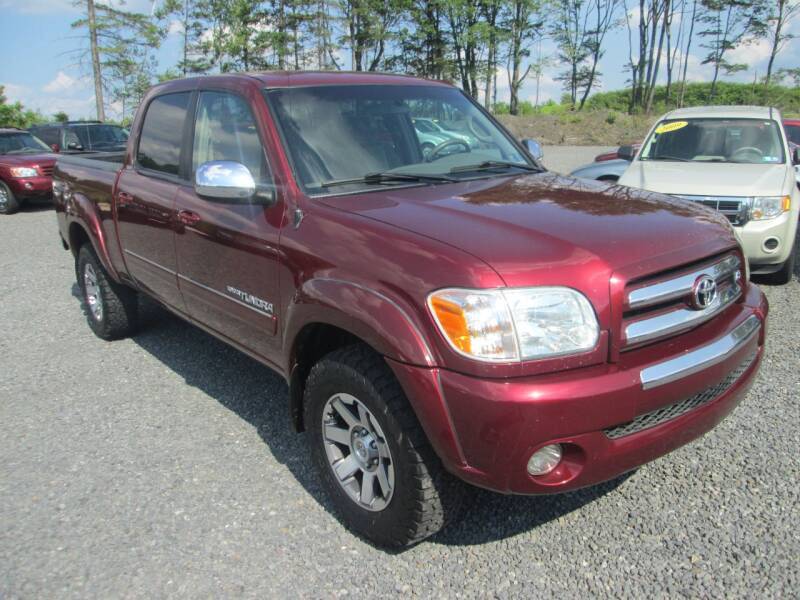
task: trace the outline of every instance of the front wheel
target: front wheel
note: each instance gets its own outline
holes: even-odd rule
[[[776,285],[783,285],[787,284],[791,281],[793,276],[797,251],[795,247],[787,259],[782,266],[777,272],[768,275],[766,279],[768,283]]]
[[[135,331],[138,320],[138,297],[135,291],[115,282],[110,278],[90,246],[86,244],[79,249],[77,260],[76,273],[81,291],[88,323],[90,327],[97,336],[106,340],[113,340],[126,337]]]
[[[313,460],[328,494],[347,527],[379,545],[397,547],[411,545],[437,532],[456,514],[461,498],[460,483],[445,471],[430,445],[400,386],[382,357],[363,346],[351,346],[330,353],[313,367],[306,382],[304,415]]]
[[[19,207],[19,202],[9,187],[4,182],[0,181],[0,214],[10,215],[18,211]]]

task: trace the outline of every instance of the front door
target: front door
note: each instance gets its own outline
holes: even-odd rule
[[[189,314],[196,320],[268,360],[277,348],[278,246],[282,212],[280,203],[269,208],[252,200],[216,200],[199,197],[188,183],[177,190],[176,205],[180,224],[176,236],[179,284]],[[234,161],[247,166],[259,186],[271,185],[272,180],[257,124],[247,101],[235,93],[219,91],[201,91],[198,95],[192,144],[192,174],[202,164],[211,161]]]
[[[176,309],[183,311],[184,306],[177,282],[177,262],[175,250],[175,229],[176,223],[175,196],[181,181],[181,151],[187,114],[192,92],[165,94],[151,101],[144,118],[135,161],[121,172],[117,187],[116,203],[118,231],[128,272],[147,293]]]

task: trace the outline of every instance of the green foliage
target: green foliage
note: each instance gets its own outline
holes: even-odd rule
[[[0,85],[0,127],[16,127],[21,129],[25,129],[35,124],[47,121],[43,115],[37,111],[25,109],[20,102],[8,103],[7,99],[4,93],[4,86]]]
[[[713,101],[711,97],[711,83],[691,83],[687,85],[684,98],[684,106],[717,105],[767,105],[774,106],[787,113],[800,111],[800,87],[791,88],[772,84],[767,88],[760,84],[752,84],[717,82]],[[629,107],[631,90],[626,89],[593,94],[588,100],[586,107],[593,110],[606,109],[622,112],[626,112]],[[654,94],[653,112],[662,113],[675,108],[677,89],[673,86],[670,101],[666,100],[666,87],[657,85]]]
[[[64,123],[68,121],[69,121],[69,117],[67,113],[63,111],[59,111],[53,115],[53,120],[57,122]]]

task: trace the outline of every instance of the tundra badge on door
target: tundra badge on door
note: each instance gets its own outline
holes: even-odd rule
[[[226,288],[229,294],[235,296],[243,302],[270,316],[274,314],[273,304],[229,285]]]

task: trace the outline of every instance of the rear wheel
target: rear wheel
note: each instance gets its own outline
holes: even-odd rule
[[[9,215],[15,213],[19,208],[19,202],[9,187],[4,182],[0,181],[0,214],[5,214]]]
[[[430,446],[401,388],[383,359],[365,346],[351,346],[331,353],[313,367],[306,383],[304,400],[306,425],[313,460],[328,494],[347,527],[381,546],[405,546],[418,542],[440,530],[448,520],[456,514],[461,499],[460,482],[446,472]]]
[[[90,327],[98,337],[107,340],[114,340],[129,336],[135,331],[138,321],[138,297],[135,291],[113,281],[108,275],[88,243],[80,248],[77,259],[76,272],[81,291],[88,323]]]

